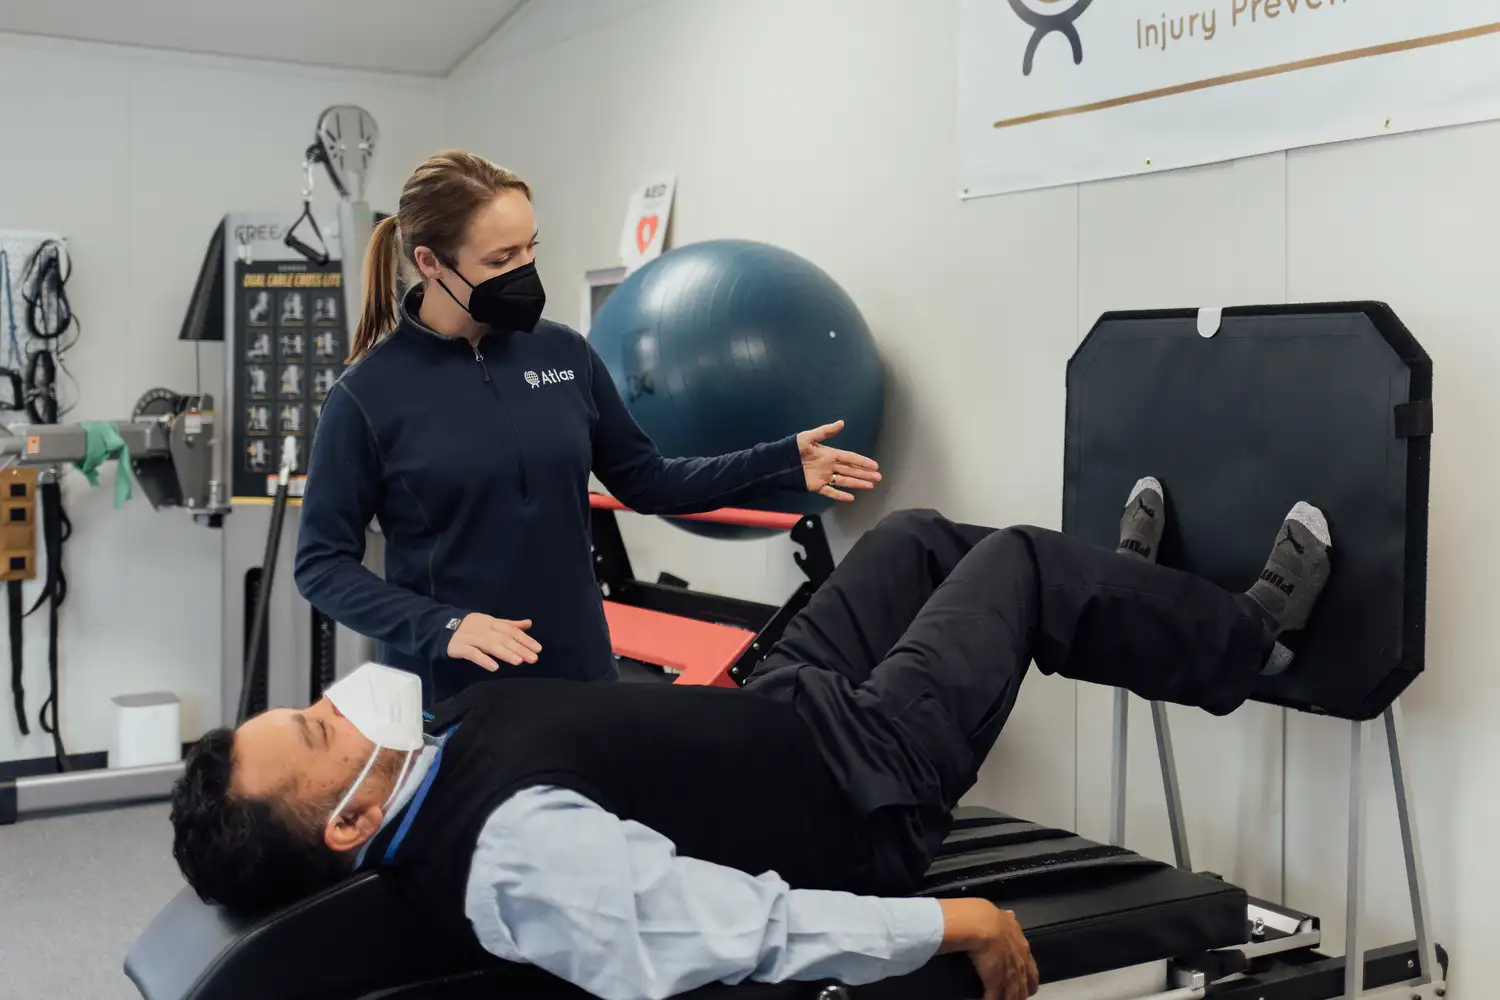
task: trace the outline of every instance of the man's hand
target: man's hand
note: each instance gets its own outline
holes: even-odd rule
[[[533,624],[530,620],[517,621],[505,620],[478,613],[472,613],[464,617],[447,646],[448,657],[467,660],[493,672],[499,669],[498,659],[517,667],[521,663],[535,664],[542,646],[524,631]]]
[[[944,934],[939,953],[967,952],[984,986],[984,1000],[1024,1000],[1037,992],[1039,982],[1037,969],[1024,935],[1013,914],[983,899],[940,899],[944,922]]]

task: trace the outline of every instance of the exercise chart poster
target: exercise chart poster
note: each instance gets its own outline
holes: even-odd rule
[[[325,399],[342,373],[347,352],[342,290],[342,274],[336,262],[322,267],[302,262],[269,261],[237,265],[234,370],[236,402],[233,492],[236,499],[260,498],[274,494],[284,443],[291,438],[293,469],[292,495],[300,496],[312,441]]]
[[[961,0],[959,102],[961,196],[972,197],[1159,171],[1314,145],[1500,118],[1500,4],[1493,0]]]

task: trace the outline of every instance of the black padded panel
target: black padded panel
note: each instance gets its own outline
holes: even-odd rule
[[[1063,531],[1113,548],[1123,503],[1136,479],[1151,474],[1164,483],[1169,521],[1158,562],[1198,574],[1230,590],[1244,591],[1257,579],[1286,512],[1303,499],[1328,513],[1334,544],[1334,573],[1306,632],[1294,638],[1298,658],[1288,673],[1259,681],[1253,699],[1347,719],[1377,717],[1423,669],[1424,652],[1431,362],[1391,309],[1379,302],[1227,309],[1216,336],[1199,336],[1196,310],[1107,313],[1101,318],[1075,354],[1068,367]]]

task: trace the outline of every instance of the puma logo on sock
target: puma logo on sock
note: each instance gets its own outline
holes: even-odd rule
[[[1268,568],[1260,574],[1260,579],[1270,584],[1289,597],[1295,589],[1295,584],[1289,582],[1281,575]]]
[[[1152,477],[1145,477],[1137,481],[1124,506],[1120,522],[1120,540],[1115,552],[1128,556],[1136,556],[1148,562],[1154,562],[1156,548],[1161,539],[1164,526],[1164,518],[1157,518],[1163,499],[1162,486]],[[1148,505],[1145,498],[1148,492],[1156,502]]]
[[[1305,627],[1313,607],[1329,578],[1331,537],[1325,515],[1307,502],[1295,505],[1278,531],[1269,560],[1248,593],[1279,632],[1300,630]],[[1292,524],[1298,525],[1297,532],[1307,532],[1301,539],[1293,532]],[[1284,545],[1294,550],[1291,554],[1281,553]]]

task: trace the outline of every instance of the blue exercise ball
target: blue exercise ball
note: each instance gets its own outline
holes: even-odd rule
[[[673,249],[633,273],[606,299],[588,334],[636,421],[666,457],[711,456],[739,450],[842,419],[846,426],[829,444],[875,457],[883,413],[884,373],[871,333],[853,300],[828,274],[804,258],[780,248],[748,240],[715,240]],[[796,514],[820,513],[834,502],[817,494],[787,490],[754,506]],[[673,518],[682,529],[713,537],[757,537],[771,532]]]

